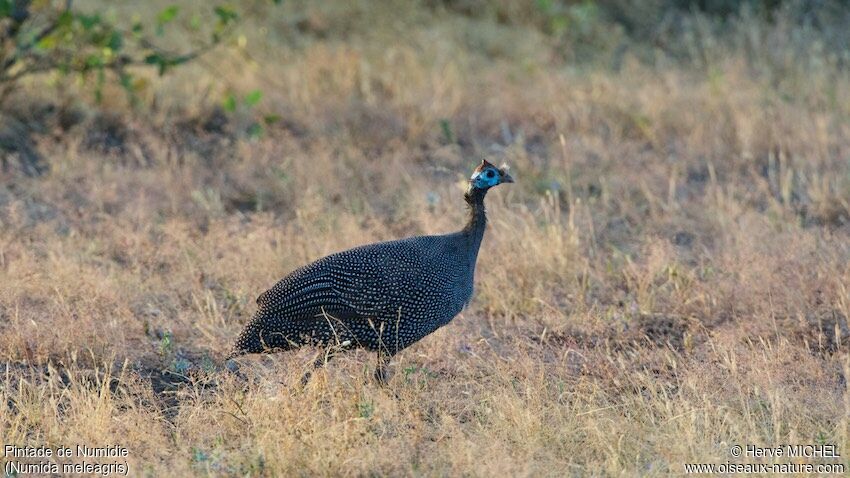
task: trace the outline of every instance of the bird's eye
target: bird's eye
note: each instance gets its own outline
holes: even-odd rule
[[[486,177],[489,178],[493,178],[494,174],[495,173],[491,170],[488,170],[486,173]]]

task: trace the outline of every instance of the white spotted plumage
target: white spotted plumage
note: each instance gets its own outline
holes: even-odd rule
[[[513,182],[508,174],[484,161],[475,171],[465,198],[470,208],[470,220],[461,232],[432,236],[421,236],[367,245],[329,255],[294,271],[257,298],[258,310],[238,339],[231,356],[288,349],[308,344],[319,345],[346,344],[377,350],[391,356],[446,324],[459,313],[471,298],[476,260],[486,222],[483,200],[489,188],[502,182]],[[481,176],[488,178],[485,184],[477,180]]]

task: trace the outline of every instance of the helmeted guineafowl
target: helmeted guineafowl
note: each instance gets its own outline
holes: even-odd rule
[[[462,231],[443,235],[421,236],[362,246],[327,256],[294,271],[257,298],[258,309],[254,317],[241,333],[228,359],[245,354],[287,350],[307,344],[329,346],[335,350],[348,347],[362,347],[379,352],[379,362],[375,377],[385,382],[385,366],[390,357],[451,321],[470,300],[473,290],[474,270],[486,223],[484,198],[490,187],[514,181],[507,172],[484,160],[474,170],[464,197],[471,213]]]

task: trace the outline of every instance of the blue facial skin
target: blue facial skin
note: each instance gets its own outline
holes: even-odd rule
[[[487,189],[500,183],[500,173],[494,168],[486,168],[472,176],[471,180],[475,188],[482,189]]]

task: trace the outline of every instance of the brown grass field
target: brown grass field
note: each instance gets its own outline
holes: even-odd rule
[[[151,73],[140,107],[132,107],[114,86],[96,106],[73,79],[30,78],[5,102],[5,121],[26,128],[49,171],[27,176],[11,157],[0,174],[0,425],[3,446],[126,446],[131,476],[661,476],[685,474],[685,463],[850,463],[850,51],[847,13],[825,11],[813,27],[794,8],[778,9],[770,20],[746,11],[722,23],[692,9],[658,28],[637,21],[665,11],[635,12],[631,32],[583,3],[567,2],[570,34],[554,35],[533,2],[434,1],[250,3],[234,39],[162,79]],[[473,302],[455,321],[395,357],[386,389],[370,380],[376,359],[365,351],[347,354],[299,385],[317,350],[239,359],[249,384],[220,369],[222,359],[255,309],[254,298],[291,270],[325,254],[373,241],[458,230],[466,217],[461,188],[482,157],[509,164],[516,182],[488,194],[489,228],[481,248]],[[842,457],[822,460],[733,458],[728,449],[733,445],[834,444]],[[218,107],[225,92],[244,93],[262,89],[261,103],[225,114]],[[141,10],[134,4],[93,1],[79,4],[119,18]],[[254,117],[280,115],[258,138],[244,133]],[[185,1],[184,12],[207,8]]]

